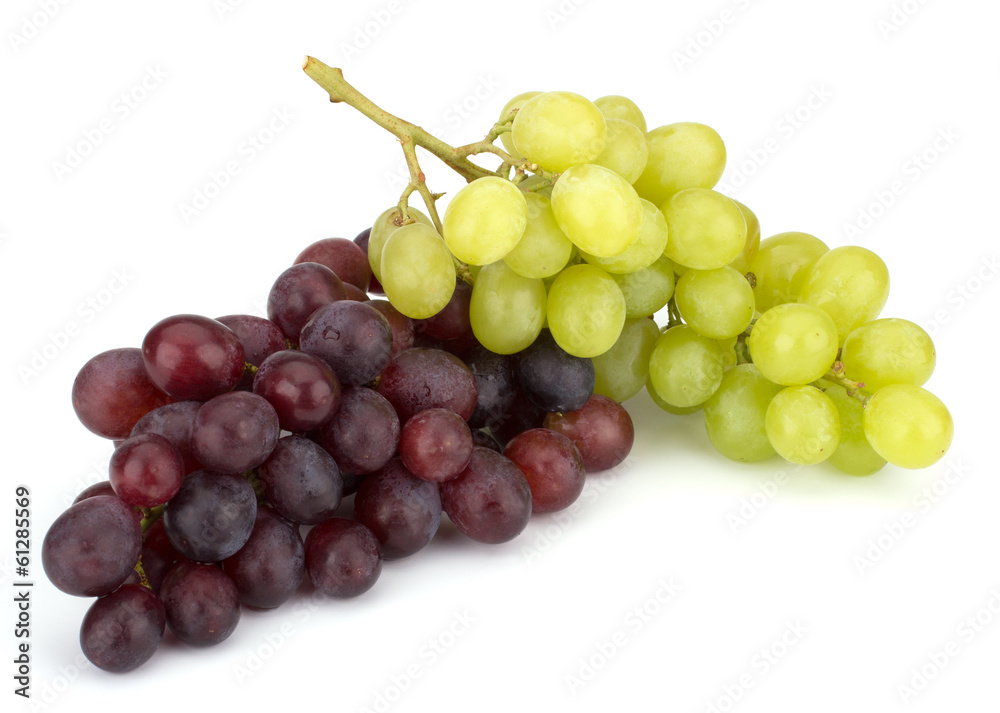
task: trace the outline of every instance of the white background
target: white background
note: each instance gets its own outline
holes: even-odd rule
[[[1000,487],[995,468],[996,379],[990,374],[998,303],[996,225],[1000,5],[982,0],[809,3],[780,0],[659,3],[619,0],[483,3],[431,0],[151,3],[6,0],[0,18],[0,93],[4,104],[0,142],[0,286],[3,290],[2,411],[4,441],[2,583],[11,592],[14,486],[26,483],[33,495],[32,693],[35,708],[66,710],[136,706],[151,712],[189,704],[270,707],[318,699],[327,710],[394,710],[555,710],[786,711],[997,710],[1000,654]],[[78,425],[68,399],[72,380],[86,359],[109,348],[138,345],[149,326],[172,313],[259,313],[272,281],[308,243],[325,236],[353,237],[399,197],[401,154],[390,136],[344,105],[332,105],[299,68],[306,52],[344,70],[348,79],[379,104],[460,144],[483,136],[509,97],[526,90],[568,89],[594,98],[618,92],[636,100],[652,126],[686,120],[710,123],[726,140],[730,161],[722,184],[759,214],[765,236],[790,229],[811,232],[833,246],[854,243],[876,250],[890,266],[893,290],[884,314],[921,322],[938,341],[938,368],[928,386],[953,409],[957,436],[945,460],[921,472],[888,468],[869,478],[848,478],[825,466],[798,469],[777,461],[741,467],[712,451],[699,418],[664,415],[642,393],[627,405],[637,425],[636,445],[625,465],[592,479],[573,513],[535,518],[518,540],[496,548],[471,543],[447,528],[416,557],[387,564],[375,589],[357,600],[311,606],[306,595],[271,613],[246,612],[234,636],[215,649],[192,650],[169,638],[150,662],[128,676],[107,675],[80,659],[77,628],[89,602],[59,593],[45,581],[37,553],[47,526],[85,484],[104,478],[111,447]],[[12,692],[15,610],[3,593],[2,705],[28,709]],[[455,191],[461,182],[426,158],[432,189]],[[214,196],[196,216],[181,215],[200,190]],[[234,161],[238,174],[217,178]]]

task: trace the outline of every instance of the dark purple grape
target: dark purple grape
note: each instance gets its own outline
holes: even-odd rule
[[[51,582],[60,590],[75,596],[100,596],[111,592],[126,580],[139,558],[142,545],[142,534],[139,512],[116,497],[98,495],[78,502],[58,516],[45,535],[41,551],[43,568]]]
[[[441,517],[441,501],[437,484],[419,479],[407,470],[399,458],[393,458],[378,472],[368,476],[360,485],[354,499],[354,518],[370,529],[380,543],[384,558],[388,560],[398,559],[413,554],[428,544],[438,529]]]
[[[495,438],[486,431],[479,429],[472,429],[471,434],[472,434],[474,446],[484,447],[494,451],[497,453],[502,453],[502,448]]]
[[[352,284],[348,283],[344,283],[345,293],[345,300],[364,303],[368,302],[370,298],[366,292]]]
[[[192,451],[195,457],[206,469],[228,473],[240,473],[255,468],[269,456],[279,438],[280,428],[277,413],[268,401],[259,395],[247,392],[232,392],[214,398],[202,405],[194,419],[191,436]]]
[[[237,587],[230,577],[219,567],[211,564],[191,562],[181,562],[168,573],[161,587],[160,596],[164,606],[167,625],[181,641],[193,646],[204,647],[218,644],[230,636],[238,623],[241,615],[241,606]]]
[[[575,410],[582,407],[593,392],[595,381],[595,371],[591,359],[569,355],[555,341],[548,330],[543,330],[532,345],[516,355],[514,362],[515,378],[521,391],[541,409],[548,412],[562,412]]]
[[[154,521],[148,528],[143,536],[141,560],[143,570],[150,586],[154,592],[159,592],[164,578],[176,563],[187,559],[171,544],[163,523],[163,518]]]
[[[316,310],[302,328],[299,341],[301,349],[322,359],[331,366],[342,386],[368,384],[386,367],[392,355],[392,330],[386,318],[376,309],[365,303],[342,300],[322,307]]]
[[[490,431],[501,444],[505,444],[518,434],[524,431],[542,426],[548,412],[541,409],[524,394],[518,390],[515,394],[513,401],[504,414],[490,423]]]
[[[376,299],[366,302],[372,307],[378,310],[388,320],[392,333],[392,356],[404,350],[414,347],[415,329],[413,320],[401,313],[387,300]]]
[[[265,318],[252,315],[239,314],[220,317],[216,320],[235,331],[244,349],[246,362],[257,367],[270,355],[287,348],[285,338],[280,328],[273,322]],[[253,373],[247,369],[236,388],[240,390],[252,390]]]
[[[466,469],[456,478],[440,485],[442,507],[460,531],[476,541],[492,544],[499,544],[512,539],[526,528],[532,509],[531,491],[528,481],[520,470],[513,462],[489,449],[476,447]]]
[[[331,420],[322,427],[316,435],[317,442],[335,459],[342,472],[356,475],[366,475],[381,469],[396,452],[400,433],[400,421],[391,404],[378,393],[367,387],[348,387],[343,390],[340,407]]]
[[[93,484],[87,487],[77,495],[72,504],[75,504],[83,500],[100,495],[104,495],[118,498],[109,480],[105,480]]]
[[[469,420],[470,427],[475,428],[489,427],[499,421],[509,409],[514,400],[516,393],[511,356],[497,354],[479,346],[469,354],[465,361],[475,378],[477,386],[477,400],[475,409]]]
[[[316,589],[331,597],[344,598],[357,596],[369,590],[380,576],[383,558],[379,542],[370,530],[360,523],[346,518],[332,518],[316,525],[307,535],[305,543],[305,560],[310,579]]]
[[[130,436],[112,455],[109,466],[110,481],[117,495],[128,504],[142,508],[149,508],[164,504],[178,492],[185,475],[184,461],[179,451],[164,437],[153,433]]]
[[[332,516],[341,503],[343,484],[336,461],[319,445],[301,436],[287,436],[279,440],[271,455],[258,469],[259,477],[265,496],[276,512],[287,519],[300,524],[312,525]]]
[[[416,331],[435,339],[446,341],[458,339],[471,334],[472,330],[469,311],[472,291],[472,286],[459,278],[452,296],[443,309],[431,317],[414,321]]]
[[[136,423],[131,432],[132,437],[148,433],[154,433],[164,437],[180,452],[184,462],[185,474],[198,470],[203,467],[194,456],[191,447],[191,430],[196,415],[203,403],[198,401],[180,401],[162,406],[146,414]]]
[[[367,256],[369,240],[370,242],[371,227],[368,227],[357,234],[353,241]]]
[[[468,424],[459,416],[448,409],[433,408],[419,412],[407,421],[401,431],[398,451],[403,463],[412,474],[424,480],[440,483],[455,477],[465,468],[471,456],[474,444]]]
[[[513,461],[526,477],[532,492],[532,512],[553,512],[567,508],[580,496],[585,483],[586,471],[580,452],[568,437],[543,427],[525,431],[514,437],[506,446],[503,455]]]
[[[162,638],[165,627],[165,610],[160,598],[151,590],[138,584],[125,584],[113,592],[96,600],[90,607],[84,617],[80,632],[81,649],[88,660],[100,669],[115,673],[121,673],[133,670],[149,660],[155,652]]]
[[[146,372],[140,350],[136,348],[121,348],[104,352],[90,359],[81,369],[75,379],[72,389],[72,403],[77,416],[83,425],[94,433],[105,438],[119,440],[127,438],[137,421],[147,413],[174,400],[157,387]]]
[[[239,475],[217,473],[201,470],[186,476],[179,492],[167,504],[163,513],[164,527],[172,545],[184,556],[199,562],[217,562],[236,553],[248,540],[254,524],[257,506],[256,494],[247,479]]]
[[[297,434],[316,429],[331,418],[339,406],[341,394],[339,381],[330,366],[320,358],[299,350],[284,350],[271,355],[260,366],[254,379],[253,392],[267,400],[274,407],[281,428]]]
[[[389,400],[403,423],[419,411],[437,407],[450,409],[467,421],[475,409],[477,390],[475,378],[469,369],[458,357],[440,350],[420,348],[416,347],[396,354],[382,373],[377,391]]]
[[[242,604],[253,608],[268,609],[277,607],[286,601],[296,592],[305,575],[305,548],[297,526],[282,518],[270,508],[260,507],[257,512],[255,525],[248,541],[237,553],[222,562],[223,569],[235,583]]]
[[[339,277],[326,266],[311,262],[305,262],[293,266],[284,271],[276,280],[268,296],[267,309],[269,319],[277,324],[286,338],[294,344],[298,343],[300,331],[311,315],[320,307],[346,298],[346,292]]]
[[[218,321],[198,315],[182,314],[165,318],[152,327],[144,338],[142,346],[142,359],[151,380],[158,388],[176,399],[203,401],[232,390],[241,380],[245,367],[245,351],[236,333]]]
[[[630,416],[622,405],[607,397],[594,394],[581,409],[564,413],[551,413],[545,417],[544,426],[568,437],[579,450],[587,471],[599,471],[611,468],[622,462],[631,450],[634,438],[634,427]]]
[[[326,238],[318,241],[305,248],[295,260],[295,264],[310,262],[322,264],[332,270],[346,285],[351,284],[365,291],[370,281],[372,274],[366,251],[361,249],[354,241],[343,238]]]

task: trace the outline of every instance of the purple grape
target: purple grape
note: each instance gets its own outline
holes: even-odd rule
[[[259,468],[259,477],[265,496],[277,513],[289,520],[301,524],[312,525],[332,516],[341,503],[343,485],[338,466],[333,458],[319,445],[308,439],[297,436],[287,436],[279,440],[272,454]]]
[[[367,290],[372,274],[366,251],[353,241],[343,238],[328,238],[317,241],[305,248],[295,260],[295,264],[310,262],[322,264],[332,270],[342,281],[346,285],[351,284],[362,290]]]
[[[412,474],[424,480],[441,483],[457,476],[467,465],[473,450],[473,438],[467,423],[458,415],[447,409],[434,408],[422,411],[414,415],[402,428],[399,443],[399,452],[402,462]]]
[[[285,338],[280,328],[273,322],[265,318],[252,315],[237,314],[220,317],[217,320],[235,332],[244,348],[246,362],[258,368],[269,355],[287,348]],[[250,370],[246,370],[236,388],[240,390],[252,390],[254,376]]]
[[[194,419],[191,436],[192,451],[195,457],[206,469],[228,473],[240,473],[257,467],[269,456],[279,438],[280,428],[277,413],[268,401],[259,395],[247,392],[233,392],[215,397],[201,406]]]
[[[93,484],[87,487],[77,495],[72,504],[75,504],[83,500],[100,495],[104,495],[118,498],[109,480],[105,480]]]
[[[473,429],[471,432],[472,434],[474,446],[484,447],[494,451],[497,453],[502,453],[502,449],[500,445],[492,435],[485,431],[480,429]]]
[[[498,422],[513,404],[516,393],[513,371],[512,356],[496,354],[483,347],[479,347],[471,352],[465,361],[475,378],[477,386],[477,400],[474,412],[468,421],[471,428],[489,427]]]
[[[152,590],[137,584],[125,584],[113,592],[96,600],[90,607],[84,617],[80,632],[80,642],[83,653],[89,661],[102,670],[118,673],[134,670],[152,657],[162,639],[166,621],[164,607],[159,597]]]
[[[60,590],[75,596],[100,596],[111,592],[126,580],[139,558],[142,545],[142,533],[139,513],[117,497],[97,495],[78,502],[62,513],[51,525],[44,538],[41,551],[43,568],[51,582]]]
[[[345,300],[365,303],[369,301],[369,297],[367,293],[361,289],[350,283],[344,283],[345,293]]]
[[[163,513],[164,526],[171,544],[184,556],[199,562],[217,562],[236,553],[247,541],[254,525],[257,506],[256,494],[247,479],[239,475],[217,473],[201,470],[186,476],[179,492],[167,504]]]
[[[524,431],[542,426],[548,413],[536,406],[525,394],[517,390],[512,402],[506,412],[489,424],[490,431],[501,444],[505,444],[518,434]]]
[[[425,409],[438,407],[450,409],[467,421],[475,409],[477,390],[475,378],[467,366],[457,356],[440,350],[415,347],[395,355],[382,373],[377,391],[390,401],[403,424],[415,414]]]
[[[254,379],[253,392],[267,400],[274,407],[281,428],[296,433],[302,433],[319,428],[333,416],[340,404],[341,388],[337,378],[329,365],[319,358],[299,350],[283,350],[271,355],[260,366]]]
[[[184,461],[179,451],[165,438],[157,434],[149,433],[130,437],[112,454],[109,466],[110,481],[116,493],[125,503],[142,508],[149,508],[164,504],[178,492],[185,475]]]
[[[300,331],[311,315],[320,307],[346,298],[346,293],[340,278],[326,266],[311,262],[304,262],[286,269],[277,279],[268,295],[267,310],[269,319],[278,325],[285,337],[293,343],[298,344]]]
[[[310,579],[317,590],[331,597],[344,598],[357,596],[369,590],[380,576],[383,558],[379,542],[370,530],[358,522],[344,518],[332,518],[316,525],[307,535],[305,543],[305,560]]]
[[[269,609],[277,607],[289,599],[297,590],[305,576],[305,548],[297,526],[280,517],[274,510],[261,506],[257,511],[254,528],[247,542],[237,553],[223,561],[222,568],[234,582],[243,605],[259,609]]]
[[[393,458],[379,471],[367,477],[360,485],[354,499],[354,518],[373,532],[381,546],[384,559],[391,560],[406,557],[420,550],[430,542],[437,530],[441,519],[441,500],[437,484],[421,480],[409,472],[398,458]]]
[[[573,411],[582,407],[593,392],[595,381],[595,370],[591,359],[569,355],[555,341],[548,330],[543,330],[533,343],[515,357],[515,378],[521,391],[542,410],[549,412]]]
[[[127,438],[137,421],[147,413],[172,401],[171,397],[159,389],[150,378],[144,366],[141,351],[136,348],[121,348],[104,352],[90,359],[81,369],[75,379],[72,389],[72,402],[76,415],[84,426],[94,433],[105,438],[119,440]]]
[[[581,409],[565,413],[551,413],[545,417],[544,426],[568,437],[579,450],[587,471],[599,471],[611,468],[622,462],[631,450],[634,438],[634,427],[628,412],[618,403],[607,397],[594,394]]]
[[[392,352],[393,356],[404,350],[414,346],[415,332],[414,321],[401,313],[389,302],[383,299],[373,299],[366,303],[376,309],[388,320],[392,333]]]
[[[164,606],[167,625],[181,641],[193,646],[204,647],[218,644],[230,636],[238,623],[241,615],[241,606],[237,586],[224,571],[215,565],[195,562],[181,562],[170,571],[162,584],[160,596]]]
[[[453,294],[447,305],[440,311],[431,317],[415,321],[415,329],[426,336],[443,341],[448,341],[466,337],[472,333],[472,329],[469,310],[472,291],[471,285],[458,278]]]
[[[518,467],[513,462],[489,449],[476,447],[466,469],[456,478],[440,485],[442,507],[459,530],[474,540],[486,543],[497,544],[509,541],[519,534],[527,525],[532,509],[531,491],[528,481]]]
[[[134,426],[130,435],[136,436],[148,433],[154,433],[164,437],[180,452],[184,462],[185,474],[198,470],[203,467],[194,456],[191,447],[191,430],[196,415],[203,403],[198,401],[181,401],[162,406],[144,415]]]
[[[187,559],[171,544],[163,523],[163,519],[159,518],[150,525],[143,536],[141,560],[143,570],[150,586],[154,592],[159,592],[164,578],[169,571],[179,562]]]
[[[341,385],[360,385],[369,383],[385,368],[392,356],[392,330],[386,318],[376,309],[365,303],[344,300],[327,305],[316,310],[302,328],[299,343],[302,350],[321,358],[332,367]]]
[[[218,321],[197,315],[183,314],[165,318],[152,327],[144,338],[142,346],[142,359],[151,381],[164,392],[176,399],[203,401],[232,390],[241,380],[245,367],[245,351],[236,333]]]
[[[331,420],[320,429],[316,436],[317,441],[336,461],[342,472],[354,475],[366,475],[381,469],[396,452],[400,433],[400,423],[393,406],[382,396],[368,387],[348,387],[343,390],[340,407]]]
[[[554,512],[570,506],[579,497],[585,484],[586,470],[580,452],[568,437],[543,427],[525,431],[514,437],[506,446],[503,455],[513,461],[526,477],[532,492],[532,512]]]

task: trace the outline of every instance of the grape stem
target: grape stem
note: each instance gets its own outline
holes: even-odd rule
[[[162,516],[165,505],[160,505],[148,509],[144,508],[143,511],[143,517],[141,521],[141,528],[143,533],[147,532],[150,526],[158,520]]]
[[[871,397],[865,395],[860,391],[865,386],[864,382],[859,382],[851,380],[846,377],[843,362],[839,360],[836,360],[828,373],[821,379],[844,387],[848,395],[854,398],[864,406],[867,404]]]

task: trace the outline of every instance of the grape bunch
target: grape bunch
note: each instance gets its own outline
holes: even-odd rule
[[[444,521],[481,544],[508,543],[526,528],[531,514],[567,509],[583,491],[586,473],[617,467],[631,451],[635,428],[622,402],[643,390],[672,415],[702,413],[709,441],[726,457],[751,463],[777,455],[798,464],[829,463],[848,474],[870,475],[889,462],[904,468],[924,468],[940,459],[952,440],[953,422],[944,404],[922,387],[933,371],[936,351],[928,335],[911,321],[879,318],[890,288],[886,266],[874,253],[859,247],[833,248],[807,233],[784,233],[761,240],[760,223],[750,208],[713,190],[724,169],[726,152],[718,133],[701,123],[676,123],[648,130],[640,108],[620,95],[591,100],[569,92],[530,92],[513,97],[484,141],[455,149],[383,111],[344,82],[341,72],[309,59],[305,71],[332,95],[397,131],[412,174],[406,192],[354,239],[327,238],[308,245],[270,287],[266,316],[174,314],[151,326],[140,346],[103,351],[83,365],[72,387],[72,405],[85,428],[114,442],[108,480],[87,488],[47,531],[41,552],[49,581],[67,594],[95,598],[80,628],[80,644],[89,661],[110,672],[130,671],[152,658],[166,631],[192,647],[215,645],[231,636],[245,607],[274,610],[305,586],[333,599],[361,596],[377,582],[384,564],[427,548]],[[413,148],[426,147],[468,180],[440,217]],[[490,152],[504,162],[492,172],[467,159]],[[426,214],[408,204],[413,192],[425,198]]]

